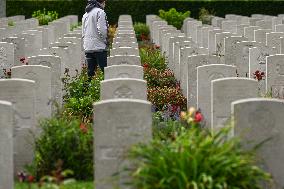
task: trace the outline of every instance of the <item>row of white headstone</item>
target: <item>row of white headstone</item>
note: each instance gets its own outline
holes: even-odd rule
[[[55,111],[51,105],[54,101],[62,106],[62,86],[61,81],[64,76],[65,69],[68,69],[71,76],[76,74],[76,68],[79,71],[84,60],[81,41],[81,28],[77,29],[71,32],[70,29],[71,25],[78,24],[78,16],[71,15],[61,18],[50,23],[46,26],[38,26],[38,19],[29,19],[25,20],[23,16],[17,16],[6,18],[1,18],[1,22],[0,35],[1,39],[0,46],[0,67],[7,70],[11,69],[11,79],[0,79],[0,159],[0,189],[10,189],[14,188],[14,175],[20,171],[24,171],[24,166],[32,162],[34,155],[34,139],[39,135],[40,131],[38,127],[38,123],[40,119],[50,117],[53,111]],[[2,24],[5,19],[9,20],[14,19],[15,26],[9,26]],[[28,62],[28,66],[20,62],[21,57],[25,58],[24,62]]]
[[[124,171],[131,166],[126,154],[133,144],[146,143],[152,138],[152,131],[151,127],[152,123],[151,103],[147,101],[147,84],[143,77],[143,69],[139,55],[138,45],[134,30],[131,16],[122,14],[119,18],[118,25],[115,35],[105,71],[104,79],[101,83],[101,101],[94,104],[94,139],[95,179],[95,184],[97,189],[123,188],[129,188],[125,185],[129,180],[128,173]],[[112,176],[118,174],[115,178]]]
[[[276,17],[264,15],[252,15],[252,17],[247,17],[236,15],[226,15],[226,18],[214,17],[212,20],[212,25],[203,25],[201,21],[190,18],[184,19],[183,32],[177,29],[155,15],[147,15],[146,22],[150,29],[152,41],[161,46],[161,50],[167,58],[169,68],[173,70],[178,81],[180,81],[183,94],[187,97],[188,107],[194,106],[201,109],[206,121],[206,125],[214,132],[222,127],[232,121],[234,128],[233,134],[243,137],[243,143],[250,146],[260,143],[265,140],[269,139],[258,152],[264,163],[264,168],[271,173],[275,181],[275,188],[284,188],[284,165],[282,162],[284,158],[284,119],[283,115],[284,111],[284,101],[280,99],[284,97],[284,55],[278,53],[283,53],[283,14]],[[265,80],[257,81],[254,77],[254,73],[258,70],[265,73]],[[272,98],[261,98],[267,93],[272,93]]]

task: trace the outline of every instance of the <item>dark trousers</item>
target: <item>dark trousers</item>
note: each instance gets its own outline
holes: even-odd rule
[[[91,78],[95,75],[95,72],[99,64],[99,66],[103,73],[104,71],[104,67],[108,66],[107,65],[107,51],[103,51],[101,52],[85,53],[87,66],[88,68],[88,77]]]

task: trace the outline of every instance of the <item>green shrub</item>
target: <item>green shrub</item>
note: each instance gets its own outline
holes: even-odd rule
[[[160,111],[165,110],[165,107],[169,105],[176,106],[180,108],[181,110],[185,110],[187,105],[187,101],[186,99],[181,92],[179,88],[169,87],[154,87],[152,88],[148,88],[147,94],[148,98],[149,101]]]
[[[37,140],[36,138],[35,149],[35,158],[33,163],[31,167],[34,169],[33,174],[38,178],[47,175],[51,175],[53,170],[56,170],[56,163],[61,159],[63,163],[62,170],[68,169],[74,171],[74,178],[79,179],[93,179],[93,133],[91,124],[85,124],[80,121],[82,120],[74,119],[75,118],[69,119],[65,117],[53,117],[53,118],[44,120],[40,122],[40,127],[42,130],[41,134]]]
[[[80,22],[76,24],[71,24],[70,29],[70,31],[72,31],[82,25],[82,23]]]
[[[183,24],[183,20],[188,17],[190,16],[190,11],[187,11],[183,13],[182,12],[178,12],[175,8],[171,8],[169,11],[159,10],[159,16],[163,19],[167,21],[169,25],[172,25],[178,29],[182,29],[181,28]]]
[[[44,7],[43,11],[39,10],[33,12],[32,16],[33,18],[37,18],[39,22],[39,25],[48,25],[48,23],[53,21],[54,20],[58,19],[58,13],[55,11],[47,11],[47,13]]]
[[[95,77],[90,81],[89,80],[87,74],[87,70],[83,69],[81,74],[80,74],[73,78],[66,76],[64,79],[64,89],[65,93],[64,98],[64,103],[65,101],[64,107],[63,114],[68,117],[76,117],[81,120],[85,122],[92,122],[93,111],[93,107],[92,104],[97,101],[100,100],[100,83],[103,79],[103,74],[98,68],[98,70]]]
[[[161,71],[154,68],[149,68],[145,67],[148,65],[144,64],[144,78],[147,82],[147,86],[150,87],[165,87],[163,86],[171,87],[175,87],[177,83],[177,82],[172,71],[168,69],[164,70]]]
[[[214,17],[212,16],[216,14],[215,13],[214,11],[210,11],[206,9],[203,7],[202,7],[199,12],[199,20],[202,21],[203,24],[207,24],[211,25],[211,19]]]
[[[149,36],[150,32],[149,27],[144,23],[143,23],[138,22],[134,24],[134,28],[136,36],[138,41],[147,40],[149,40]]]
[[[14,26],[15,25],[14,21],[10,20],[8,22],[8,26]]]
[[[257,189],[262,188],[260,184],[263,181],[270,181],[271,177],[257,166],[255,154],[251,151],[246,151],[242,149],[238,140],[227,138],[229,130],[222,130],[215,135],[213,135],[198,128],[194,127],[183,131],[174,141],[170,143],[159,140],[155,140],[151,143],[147,145],[140,145],[133,148],[130,154],[133,159],[135,169],[131,171],[133,178],[132,183],[135,188],[146,189],[222,189]]]
[[[149,68],[154,68],[160,70],[165,70],[167,67],[165,57],[162,55],[161,54],[159,50],[151,47],[143,47],[139,50],[140,52],[141,62],[144,67],[145,63]]]

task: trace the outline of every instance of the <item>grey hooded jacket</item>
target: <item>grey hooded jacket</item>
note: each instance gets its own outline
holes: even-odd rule
[[[85,52],[96,52],[106,50],[107,46],[107,38],[108,30],[107,25],[106,14],[103,9],[95,7],[90,12],[86,12],[83,16],[82,21],[82,29],[83,47]]]

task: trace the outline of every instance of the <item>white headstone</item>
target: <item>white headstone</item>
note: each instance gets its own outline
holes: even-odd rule
[[[14,114],[11,103],[6,101],[2,101],[0,99],[0,151],[0,181],[1,185],[0,186],[1,189],[13,189],[14,187],[14,176],[13,149],[13,120]]]
[[[107,66],[104,71],[105,71],[104,79],[106,80],[110,79],[121,78],[130,78],[139,79],[143,79],[143,68],[142,66],[132,65],[115,65],[111,66]]]
[[[22,62],[19,60],[24,57],[25,57],[25,39],[23,38],[13,37],[9,37],[2,40],[4,42],[13,43],[14,45],[14,63],[15,67],[17,65],[22,65]]]
[[[211,125],[211,96],[210,98],[211,90],[211,81],[216,79],[228,77],[232,77],[236,76],[236,67],[231,65],[219,64],[211,64],[207,65],[199,66],[197,68],[197,107],[201,109],[201,111],[204,116],[206,124],[206,126],[210,127]]]
[[[102,100],[114,99],[121,98],[136,99],[147,100],[147,93],[146,95],[147,89],[147,84],[145,80],[129,78],[115,78],[117,79],[113,79],[105,80],[101,81],[101,91],[100,95]]]
[[[51,68],[51,89],[52,99],[60,105],[62,104],[62,90],[61,71],[61,61],[59,57],[58,56],[46,55],[41,55],[37,56],[29,57],[29,65],[38,65],[47,66]]]
[[[96,189],[109,189],[115,187],[128,188],[124,182],[129,181],[129,176],[122,173],[126,168],[130,169],[131,165],[125,155],[134,144],[151,142],[152,134],[152,120],[151,103],[142,100],[132,99],[114,99],[110,100],[102,101],[94,104],[94,114],[96,118],[94,120],[94,158],[96,163],[95,170]],[[119,174],[115,177],[112,176],[117,173]]]
[[[126,47],[121,47],[117,48],[112,48],[110,51],[110,56],[120,55],[125,56],[131,55],[138,56],[139,56],[139,52],[138,48]]]
[[[257,97],[258,93],[257,85],[257,81],[252,79],[242,78],[224,78],[220,79],[216,79],[211,82],[211,130],[217,130],[225,125],[229,118],[230,118],[231,104],[234,101],[246,98],[253,98]]]
[[[33,133],[36,133],[35,120],[35,82],[30,80],[22,79],[0,79],[0,88],[6,90],[0,90],[0,99],[3,100],[8,101],[12,103],[15,111],[15,118],[13,124],[13,133],[14,141],[13,139],[14,147],[14,172],[16,173],[23,170],[25,165],[32,163],[34,155],[33,146],[34,148],[34,138]]]
[[[14,67],[14,44],[5,42],[0,42],[0,78],[2,78],[6,75],[4,75],[4,70],[8,71],[13,65]]]
[[[132,65],[136,65],[140,66],[141,64],[141,60],[139,56],[131,55],[126,56],[116,55],[117,56],[112,56],[108,57],[107,61],[107,65],[109,66],[116,65],[127,64]]]
[[[255,40],[254,31],[260,29],[260,27],[258,26],[248,26],[250,27],[245,27],[244,30],[244,37],[248,38],[248,41],[254,41]]]
[[[266,77],[266,89],[267,93],[271,93],[272,97],[275,98],[279,98],[284,99],[284,55],[282,54],[276,54],[278,55],[267,56],[266,59],[266,72],[267,70]]]
[[[266,171],[272,174],[274,182],[273,188],[279,188],[279,189],[284,187],[284,166],[283,162],[284,156],[284,141],[283,124],[284,100],[269,99],[257,98],[253,98],[251,99],[247,99],[236,101],[232,103],[232,115],[234,118],[234,132],[236,136],[240,137],[242,142],[243,146],[251,150],[251,149],[260,144],[262,145],[256,149],[257,155],[261,160],[262,167]]]
[[[220,58],[216,56],[208,55],[194,55],[188,58],[186,74],[187,80],[186,79],[187,83],[186,86],[188,87],[186,88],[187,106],[188,108],[194,106],[192,107],[196,107],[197,101],[197,67],[200,66],[212,64],[220,64]]]
[[[51,115],[51,102],[50,104],[51,96],[51,68],[46,66],[38,65],[23,65],[25,66],[20,66],[12,67],[11,71],[12,75],[11,74],[12,78],[16,78],[27,79],[35,81],[36,104],[35,109],[35,117],[37,121],[38,121],[44,118],[49,118]]]

